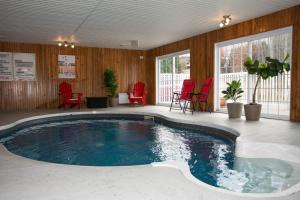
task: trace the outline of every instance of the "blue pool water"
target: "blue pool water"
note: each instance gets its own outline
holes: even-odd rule
[[[157,162],[171,160],[178,160],[188,163],[191,173],[198,179],[208,184],[230,190],[241,192],[269,192],[281,190],[287,185],[286,180],[290,177],[293,170],[291,166],[286,163],[275,163],[279,160],[269,160],[267,161],[275,166],[271,170],[261,167],[251,160],[246,160],[235,158],[234,153],[234,142],[228,139],[222,137],[210,135],[202,132],[176,129],[152,122],[146,121],[114,120],[78,120],[74,121],[66,121],[37,125],[14,132],[7,137],[0,139],[8,150],[18,155],[37,160],[58,163],[78,165],[101,166],[123,166],[149,164],[153,162]],[[275,187],[272,185],[268,184],[268,180],[274,179],[275,175],[280,184]],[[277,174],[278,166],[285,169],[286,173]],[[267,180],[265,187],[258,188],[257,184]],[[258,176],[255,175],[256,171],[260,172]]]

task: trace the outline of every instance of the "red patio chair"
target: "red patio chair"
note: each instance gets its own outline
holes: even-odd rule
[[[140,102],[143,103],[144,107],[147,103],[146,102],[146,93],[145,84],[142,82],[138,82],[134,84],[134,87],[132,92],[127,92],[128,96],[128,99],[130,103]]]
[[[66,106],[66,105],[70,105],[70,107],[78,106],[78,109],[80,109],[80,108],[82,93],[74,93],[73,94],[71,85],[66,82],[62,82],[59,86],[59,95],[62,95],[63,99],[63,101],[59,106],[59,108],[64,107],[65,110]]]
[[[200,93],[193,94],[197,97],[193,99],[192,104],[192,114],[195,110],[195,104],[198,104],[200,109],[202,110],[201,105],[199,104],[204,103],[207,107],[209,112],[211,113],[210,105],[208,101],[209,94],[213,83],[213,78],[211,77],[209,78],[203,82]]]
[[[195,82],[194,80],[186,79],[183,82],[183,84],[181,92],[173,92],[172,99],[170,107],[170,112],[173,106],[173,103],[178,104],[179,104],[179,109],[182,110],[183,110],[184,114],[187,106],[191,101],[193,96],[193,92],[195,87]],[[183,106],[182,104],[183,102]]]

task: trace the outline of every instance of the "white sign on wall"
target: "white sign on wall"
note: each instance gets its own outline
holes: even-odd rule
[[[0,81],[4,81],[23,80],[35,80],[36,67],[35,58],[35,54],[33,53],[20,53],[4,52],[0,52]]]
[[[14,79],[13,74],[12,54],[11,52],[10,52],[0,52],[0,81],[12,81]]]
[[[75,63],[75,55],[58,55],[58,78],[70,79],[74,79],[76,78]]]
[[[13,56],[14,72],[14,76],[15,80],[35,80],[35,54],[31,53],[14,53]]]

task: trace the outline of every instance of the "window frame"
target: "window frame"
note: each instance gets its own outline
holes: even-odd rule
[[[250,42],[254,40],[258,40],[275,36],[282,34],[290,33],[292,37],[292,41],[293,40],[293,26],[289,26],[287,27],[281,28],[274,30],[256,34],[225,41],[217,43],[215,43],[214,48],[214,78],[215,76],[214,83],[214,111],[219,112],[225,112],[217,109],[219,109],[219,88],[220,66],[220,49],[227,46],[238,44],[245,42]],[[262,117],[268,118],[277,119],[289,120],[289,116],[276,116],[268,114],[262,114]],[[290,62],[291,68],[291,72],[289,73],[292,73],[292,52],[290,56],[291,64]],[[248,103],[251,98],[248,98]],[[292,51],[292,47],[291,45],[291,49]]]
[[[190,54],[190,58],[191,58],[190,49],[186,49],[186,50],[176,52],[156,57],[155,63],[156,67],[156,96],[155,103],[156,105],[169,106],[169,104],[165,103],[159,103],[159,77],[160,71],[159,60],[162,59],[163,59],[171,57],[179,56],[185,54]],[[190,70],[191,68],[191,62],[190,64]]]

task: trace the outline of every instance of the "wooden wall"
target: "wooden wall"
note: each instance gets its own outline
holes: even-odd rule
[[[151,104],[155,104],[155,96],[156,92],[155,79],[155,60],[157,56],[168,54],[188,49],[190,50],[191,58],[191,78],[197,80],[197,91],[201,83],[207,78],[214,75],[214,47],[215,43],[264,32],[289,26],[293,26],[292,78],[291,105],[291,121],[300,121],[300,6],[296,6],[291,8],[244,22],[234,25],[199,35],[166,45],[147,51],[147,78],[149,98],[148,100]],[[210,102],[213,106],[213,92],[212,92],[209,99]]]
[[[37,108],[56,108],[58,104],[58,84],[64,80],[57,78],[57,60],[59,54],[76,55],[76,69],[77,75],[76,79],[68,79],[66,81],[72,84],[74,92],[83,92],[84,96],[101,96],[106,94],[103,82],[103,73],[105,68],[112,68],[116,71],[119,87],[118,92],[124,92],[128,91],[128,87],[135,82],[140,80],[145,82],[146,57],[146,52],[142,51],[113,49],[97,48],[75,47],[75,49],[60,47],[52,45],[32,44],[24,44],[18,43],[2,42],[0,45],[0,52],[15,52],[36,53],[36,81],[20,81],[0,82],[0,111],[10,111],[29,110]],[[140,56],[144,56],[144,59],[140,59]]]
[[[214,75],[214,47],[215,43],[272,30],[289,26],[293,26],[292,80],[291,107],[291,120],[296,121],[300,121],[300,6],[296,6],[291,8],[234,25],[199,35],[146,51],[140,51],[113,49],[78,47],[71,49],[51,45],[33,44],[27,44],[4,42],[0,43],[0,51],[36,53],[37,81],[22,81],[0,82],[0,111],[8,111],[29,110],[37,108],[55,108],[58,103],[58,86],[63,80],[57,78],[57,58],[59,54],[65,54],[76,55],[77,77],[75,80],[68,80],[73,86],[75,92],[83,92],[85,96],[92,96],[105,95],[105,89],[103,86],[103,72],[105,68],[113,68],[117,73],[119,88],[119,92],[125,92],[131,84],[139,80],[147,82],[148,100],[151,104],[155,104],[155,73],[155,57],[188,49],[190,49],[191,57],[191,77],[197,81],[197,91],[204,79]],[[208,100],[213,104],[213,92]],[[139,56],[144,56],[144,59],[140,59]]]

